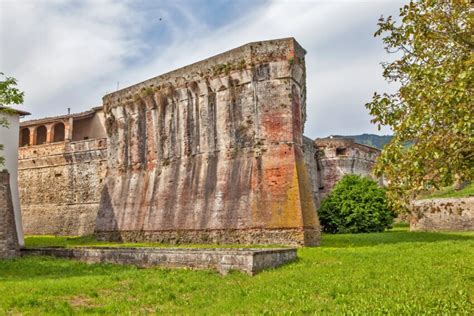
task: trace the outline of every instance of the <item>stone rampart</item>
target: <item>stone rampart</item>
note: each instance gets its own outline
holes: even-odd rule
[[[470,197],[466,198],[443,198],[414,201],[412,208],[412,212],[410,222],[410,230],[415,231],[455,231],[474,230],[474,197]]]
[[[248,44],[197,63],[176,70],[105,96],[103,101],[108,139],[108,169],[97,222],[96,233],[99,238],[121,240],[157,240],[165,242],[199,242],[308,245],[319,244],[319,224],[312,194],[311,184],[304,159],[302,133],[306,115],[305,52],[293,38]]]
[[[320,163],[320,170],[319,175],[321,179],[318,193],[320,201],[331,191],[334,186],[344,175],[351,174],[372,177],[372,170],[380,151],[375,148],[357,143],[354,140],[345,138],[328,138],[324,139],[316,139],[315,143],[319,151],[318,156],[318,163]]]
[[[12,201],[11,194],[9,173],[5,171],[0,171],[0,259],[13,257],[19,254],[19,246]]]
[[[19,182],[23,221],[25,234],[69,235],[85,235],[94,233],[96,220],[106,167],[107,139],[96,139],[71,142],[67,141],[19,148]]]

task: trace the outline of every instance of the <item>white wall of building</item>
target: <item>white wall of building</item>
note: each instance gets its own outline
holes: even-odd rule
[[[5,165],[0,168],[2,169],[7,169],[10,174],[10,181],[13,205],[14,209],[16,225],[20,246],[24,246],[24,241],[22,225],[20,203],[18,185],[18,155],[19,133],[19,115],[17,114],[12,115],[0,113],[0,117],[5,117],[9,123],[9,127],[7,128],[0,126],[0,144],[3,144],[4,148],[0,153],[5,159]]]

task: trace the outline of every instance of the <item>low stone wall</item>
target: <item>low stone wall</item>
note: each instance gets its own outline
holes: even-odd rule
[[[0,174],[0,259],[12,257],[19,254],[19,248],[17,232],[16,230],[14,214],[11,196],[9,172],[1,171]]]
[[[410,222],[410,230],[415,231],[457,231],[474,230],[474,197],[470,197],[466,198],[449,198],[422,200],[415,201],[413,205],[412,214]]]
[[[22,249],[22,255],[36,255],[75,259],[88,263],[106,263],[135,265],[141,267],[145,267],[158,266],[170,268],[217,269],[222,274],[226,274],[231,270],[238,270],[248,274],[253,275],[265,269],[277,267],[289,262],[294,261],[297,257],[296,248],[260,249],[183,249],[132,248],[98,247],[86,248],[46,248]]]

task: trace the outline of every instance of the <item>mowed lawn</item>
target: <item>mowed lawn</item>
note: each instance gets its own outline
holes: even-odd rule
[[[30,257],[0,261],[0,314],[140,314],[156,313],[175,314],[260,314],[288,313],[345,314],[380,314],[401,315],[424,314],[474,315],[474,233],[430,233],[408,232],[406,227],[382,233],[350,235],[324,235],[321,247],[298,249],[299,260],[277,269],[264,272],[252,277],[236,272],[223,277],[213,271],[174,270],[157,268],[141,269],[135,267],[104,264],[89,265],[69,260],[40,257]],[[27,238],[27,246],[54,245],[52,238]],[[57,239],[58,244],[67,245],[67,239]]]

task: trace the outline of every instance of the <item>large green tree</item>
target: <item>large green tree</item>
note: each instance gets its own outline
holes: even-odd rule
[[[20,91],[16,86],[17,82],[15,78],[9,77],[0,72],[0,76],[2,77],[0,81],[0,114],[10,114],[12,111],[10,107],[13,104],[23,104],[24,92]],[[5,116],[1,115],[0,118],[0,127],[8,127],[8,121]],[[0,154],[0,166],[4,165],[4,159]],[[0,143],[0,152],[3,148],[3,145]]]
[[[399,90],[392,94],[374,94],[372,101],[366,105],[376,124],[390,127],[394,133],[394,139],[384,148],[374,171],[388,180],[388,195],[391,202],[399,210],[406,209],[407,203],[421,191],[429,187],[437,188],[441,186],[451,185],[455,181],[471,181],[473,177],[474,162],[473,145],[473,131],[474,113],[472,85],[474,81],[473,60],[473,7],[468,0],[445,1],[441,0],[421,0],[411,2],[400,9],[399,18],[396,22],[391,16],[380,18],[375,36],[383,36],[386,52],[395,53],[393,62],[383,63],[385,80],[399,84]]]

